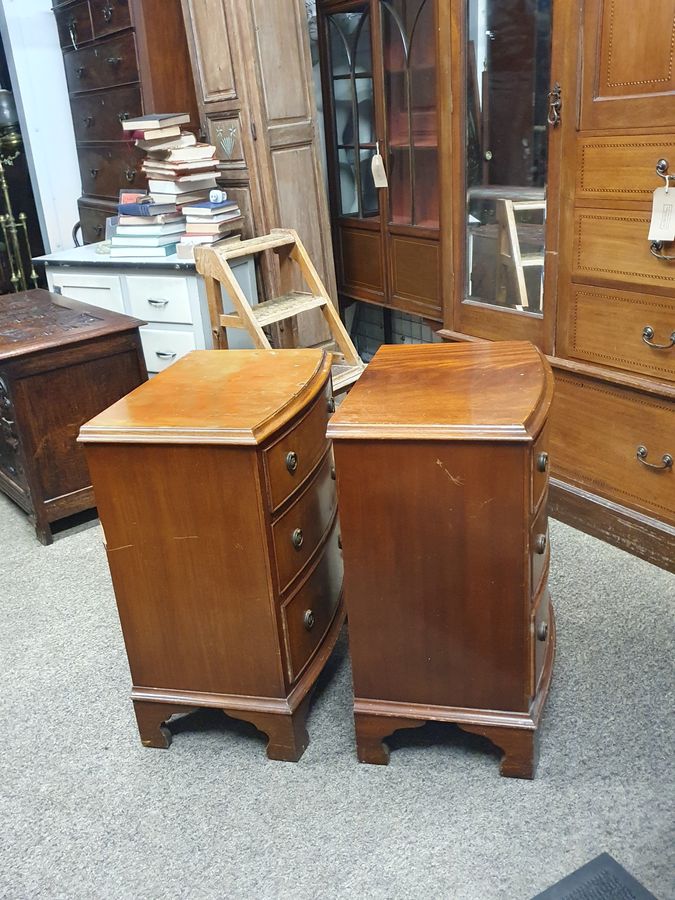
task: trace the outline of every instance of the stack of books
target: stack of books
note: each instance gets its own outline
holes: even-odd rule
[[[179,211],[175,203],[159,201],[152,197],[139,192],[121,191],[118,206],[118,221],[111,242],[110,257],[161,257],[170,255],[176,252],[177,243],[185,232],[186,222],[185,216]]]
[[[186,217],[186,233],[181,237],[178,252],[180,256],[189,257],[195,246],[207,244],[214,244],[227,238],[233,240],[239,240],[240,236],[242,220],[241,212],[236,202],[227,198],[224,192],[220,192],[221,199],[215,201],[209,200],[204,200],[184,206],[183,211]]]

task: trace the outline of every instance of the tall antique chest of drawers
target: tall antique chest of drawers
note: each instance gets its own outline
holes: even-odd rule
[[[344,549],[346,603],[353,665],[357,749],[360,761],[385,764],[389,753],[382,739],[397,729],[414,727],[430,720],[446,721],[485,736],[503,750],[502,775],[532,778],[535,764],[535,734],[551,679],[555,639],[554,619],[547,586],[549,559],[547,519],[548,467],[546,420],[552,396],[552,375],[546,359],[528,342],[382,347],[329,423],[328,436],[333,438]]]
[[[168,747],[171,734],[163,724],[174,714],[200,707],[215,707],[253,724],[269,736],[268,757],[297,761],[308,743],[305,721],[311,689],[336,640],[344,617],[341,600],[342,580],[333,461],[325,431],[331,404],[330,355],[318,350],[242,351],[193,351],[83,427],[80,436],[86,445],[133,682],[132,697],[143,744],[156,747]]]
[[[189,112],[195,128],[198,124],[195,93],[180,0],[54,0],[53,4],[70,99],[83,194],[78,203],[84,242],[89,243],[104,238],[105,217],[115,215],[120,188],[147,188],[147,182],[139,165],[144,155],[121,129],[124,119],[155,112]]]
[[[148,379],[138,330],[143,321],[37,289],[0,297],[0,489],[30,515],[40,542],[51,545],[53,522],[96,506],[83,450],[76,441],[80,425]]]

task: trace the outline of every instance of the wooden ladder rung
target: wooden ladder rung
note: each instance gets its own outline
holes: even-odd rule
[[[309,294],[289,293],[255,305],[251,309],[254,318],[261,327],[288,319],[305,311],[325,306],[328,301],[323,297]]]
[[[534,266],[544,266],[545,258],[543,254],[538,254],[536,255],[525,255],[521,256],[521,264],[523,267]]]

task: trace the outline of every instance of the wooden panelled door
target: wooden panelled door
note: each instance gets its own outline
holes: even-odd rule
[[[450,283],[450,218],[442,183],[450,184],[450,154],[442,152],[449,124],[449,35],[447,3],[429,0],[328,0],[318,3],[333,230],[339,290],[343,297],[379,303],[441,321],[444,291]],[[389,186],[377,188],[373,180],[372,163],[379,149]]]

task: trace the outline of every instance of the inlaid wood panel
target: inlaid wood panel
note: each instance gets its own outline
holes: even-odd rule
[[[252,0],[252,11],[254,19],[259,62],[262,70],[263,97],[269,127],[273,128],[277,125],[287,121],[312,119],[304,62],[303,36],[299,32],[299,27],[307,25],[302,18],[289,13],[289,7],[297,5],[297,0],[283,0],[272,3],[267,0]]]
[[[216,155],[221,164],[221,168],[241,168],[245,162],[244,145],[242,139],[242,125],[240,113],[230,115],[214,117],[208,115],[208,139],[216,148]]]
[[[672,468],[654,469],[646,467],[637,459],[637,448],[642,445],[648,449],[647,461],[659,466],[665,453],[675,457],[675,431],[673,427],[675,403],[592,379],[556,372],[556,385],[551,416],[552,475],[596,494],[670,523],[675,522],[675,473]]]
[[[439,246],[437,242],[419,240],[395,235],[391,237],[390,248],[392,267],[392,287],[394,306],[399,300],[406,310],[434,319],[442,321],[442,306],[440,296],[440,269]]]
[[[675,91],[675,0],[653,0],[639,7],[631,0],[585,0],[583,89],[581,111],[581,128],[646,127],[668,125],[675,122],[673,95]],[[634,18],[639,10],[639,22]]]
[[[675,139],[670,135],[634,135],[617,137],[608,136],[580,138],[579,143],[580,162],[577,172],[576,194],[577,200],[618,200],[651,202],[654,189],[665,184],[655,171],[658,160],[665,158],[671,162],[671,171],[675,171]]]
[[[381,240],[380,232],[364,231],[342,227],[341,232],[342,274],[345,282],[341,287],[345,293],[356,298],[363,297],[364,299],[381,298],[384,291]]]
[[[230,45],[230,34],[229,19],[232,15],[231,9],[221,0],[183,0],[183,11],[189,40],[194,70],[201,102],[207,105],[235,99],[238,95]]]
[[[670,298],[654,296],[648,294],[583,286],[572,284],[568,304],[568,318],[566,330],[558,347],[560,355],[614,367],[653,377],[675,380],[675,347],[660,349],[649,347],[643,338],[645,328],[650,327],[653,331],[651,342],[668,346],[675,331],[675,306]]]
[[[671,294],[675,283],[675,267],[657,258],[650,253],[650,243],[647,238],[651,214],[642,211],[576,210],[575,223],[572,278],[577,281],[598,281],[630,287],[634,285],[641,287],[649,286],[649,290]]]

